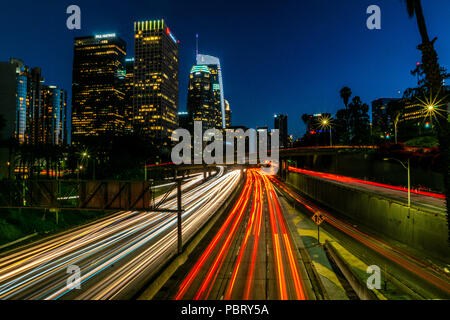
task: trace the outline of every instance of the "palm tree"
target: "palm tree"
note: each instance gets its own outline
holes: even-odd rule
[[[352,95],[352,92],[350,88],[345,86],[340,90],[340,96],[342,99],[344,103],[345,107],[345,130],[348,131],[349,127],[349,119],[348,108],[349,100]]]
[[[430,40],[427,29],[425,20],[422,9],[421,0],[405,0],[408,13],[410,18],[416,17],[417,23],[422,40],[422,44],[419,45],[418,48],[422,53],[422,61],[426,79],[429,85],[433,92],[437,93],[442,83],[442,79],[438,62],[437,54],[434,48],[434,43],[438,38],[434,38],[431,42]]]
[[[348,107],[349,100],[352,95],[352,92],[350,88],[348,87],[343,87],[340,91],[340,96],[343,100],[346,110]]]
[[[422,58],[423,70],[425,74],[425,82],[432,95],[438,95],[441,91],[443,77],[442,77],[437,54],[434,48],[434,43],[437,37],[430,41],[422,8],[421,0],[405,0],[407,10],[410,18],[416,17],[417,23],[422,40],[422,43],[417,47],[422,53]],[[438,135],[439,145],[442,161],[445,195],[446,195],[447,221],[448,225],[450,225],[450,167],[450,155],[449,148],[450,144],[449,135],[450,134],[449,129],[448,114],[447,110],[442,110],[443,115],[439,118]],[[449,229],[449,240],[450,238],[450,227]]]

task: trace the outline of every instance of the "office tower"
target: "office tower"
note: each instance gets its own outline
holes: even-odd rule
[[[75,144],[90,136],[111,135],[119,135],[123,133],[124,125],[123,106],[124,94],[120,89],[121,79],[124,75],[125,66],[126,44],[122,39],[114,34],[101,34],[97,35],[75,38],[74,45],[73,77],[72,88],[72,136]]]
[[[288,147],[288,128],[287,115],[281,114],[275,114],[274,119],[274,128],[279,130],[279,137],[280,141],[279,143],[280,149],[283,149]]]
[[[41,128],[41,133],[39,139],[40,143],[56,145],[64,144],[68,143],[67,113],[66,114],[67,102],[67,95],[65,91],[56,87],[57,86],[42,85],[41,94],[41,111],[42,111],[40,124]]]
[[[385,134],[390,133],[391,124],[391,120],[390,116],[387,111],[387,105],[392,101],[397,101],[400,99],[390,98],[379,98],[379,99],[372,101],[372,123],[373,127],[378,129]]]
[[[158,146],[169,146],[172,132],[178,127],[178,90],[179,86],[178,73],[178,42],[163,19],[158,20],[135,22],[134,26],[135,38],[134,85],[133,97],[134,115],[134,127],[136,132],[152,140]]]
[[[321,128],[322,124],[321,123],[321,119],[327,118],[331,118],[331,114],[329,113],[321,113],[317,114],[307,115],[307,119],[306,123],[307,127],[307,131],[306,133],[310,135],[319,133],[328,132],[327,130],[322,130]]]
[[[229,104],[228,100],[225,99],[225,127],[227,128],[231,127],[232,113],[232,112],[230,108],[230,104]]]
[[[67,121],[68,121],[66,113],[67,101],[66,92],[54,86],[50,86],[43,84],[43,79],[40,68],[31,68],[19,59],[11,58],[9,62],[0,62],[0,99],[1,113],[5,121],[5,127],[3,134],[3,139],[14,138],[20,143],[33,144],[58,144],[67,143],[68,139]]]
[[[1,139],[5,140],[16,137],[22,142],[24,142],[26,124],[27,96],[27,80],[26,76],[20,73],[24,73],[24,66],[22,61],[16,59],[12,59],[8,62],[0,62],[0,114],[3,119],[5,126],[1,132]],[[17,135],[21,132],[21,138]],[[17,119],[21,122],[17,123],[16,119]],[[17,130],[20,126],[21,130]]]
[[[27,94],[29,103],[27,107],[26,133],[25,142],[27,143],[36,144],[43,143],[43,133],[42,135],[44,113],[42,107],[42,102],[41,97],[42,91],[42,87],[41,83],[44,82],[42,75],[41,69],[38,67],[33,67],[27,75]]]
[[[129,134],[133,132],[133,127],[134,115],[133,106],[134,74],[134,58],[125,58],[125,74],[122,80],[121,90],[124,94],[124,104],[123,102],[124,110],[124,125],[125,133]]]
[[[197,54],[196,60],[197,66],[207,66],[211,73],[211,80],[213,91],[213,95],[215,100],[214,105],[220,108],[220,115],[214,120],[220,123],[221,121],[221,128],[226,128],[225,102],[224,95],[223,82],[220,61],[217,57],[201,54]]]
[[[208,66],[200,65],[196,65],[192,67],[189,78],[188,96],[187,103],[187,109],[191,118],[191,122],[198,121],[202,121],[202,127],[204,131],[213,128],[222,128],[221,114],[220,109],[220,96],[217,89],[219,86],[212,81],[213,76],[211,70]]]
[[[192,123],[191,119],[188,112],[178,112],[179,127],[191,131],[193,130]]]

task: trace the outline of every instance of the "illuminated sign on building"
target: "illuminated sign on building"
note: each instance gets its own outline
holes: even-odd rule
[[[192,73],[205,72],[210,74],[211,73],[209,68],[207,66],[201,65],[196,65],[192,67],[191,72]]]
[[[95,35],[96,40],[97,39],[110,38],[116,37],[116,34],[114,33],[110,33],[112,34],[107,34]]]

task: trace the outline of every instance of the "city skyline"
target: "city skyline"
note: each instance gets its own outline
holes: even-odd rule
[[[344,301],[344,309],[360,300],[409,300],[450,300],[450,71],[450,38],[448,34],[450,1],[400,0],[314,0],[253,1],[211,0],[120,1],[116,0],[38,2],[25,1],[3,6],[0,61],[0,300],[142,300],[148,310],[162,311],[166,318],[278,318],[287,312],[302,316],[304,307],[318,309],[316,304],[291,301]],[[111,301],[106,307],[117,314]]]
[[[264,1],[256,8],[251,3],[241,4],[246,8],[255,8],[254,13],[245,24],[242,16],[232,10],[233,3],[223,4],[215,22],[209,18],[201,22],[194,17],[212,6],[205,5],[189,16],[194,10],[181,2],[176,5],[146,4],[124,8],[119,16],[114,8],[95,3],[80,1],[79,5],[82,11],[82,29],[73,31],[65,29],[66,3],[62,2],[52,6],[42,6],[56,17],[55,21],[49,22],[35,20],[36,27],[30,30],[26,23],[17,26],[15,35],[5,35],[5,49],[0,56],[0,61],[7,61],[11,57],[17,57],[34,66],[40,66],[46,73],[47,81],[67,90],[70,98],[72,51],[66,44],[71,43],[75,37],[101,33],[115,32],[127,42],[129,56],[134,56],[132,45],[133,21],[164,17],[176,32],[180,42],[180,72],[179,111],[186,111],[188,76],[190,68],[195,61],[195,33],[199,34],[200,51],[220,57],[224,70],[224,83],[230,103],[233,107],[233,124],[251,127],[271,125],[271,118],[276,112],[288,113],[290,133],[297,138],[303,135],[305,127],[300,118],[303,113],[329,112],[333,113],[343,105],[337,91],[344,85],[348,86],[368,104],[380,97],[395,98],[407,88],[416,85],[416,79],[409,73],[420,59],[420,52],[410,43],[417,43],[419,39],[417,28],[398,3],[379,1],[382,11],[382,30],[370,31],[365,26],[367,2],[351,1],[341,6],[322,1],[306,5],[309,16],[303,16],[305,11],[292,1],[281,7],[270,1]],[[424,10],[430,21],[429,29],[431,35],[440,35],[436,45],[442,67],[446,67],[450,58],[450,41],[436,30],[448,28],[449,24],[437,8],[425,5]],[[30,43],[24,47],[21,42],[13,41],[26,31],[31,35],[35,28],[51,34],[50,40],[35,41],[30,35]],[[264,81],[263,74],[298,80],[287,83]],[[270,17],[278,19],[274,30],[270,31],[263,23]],[[324,45],[329,38],[334,49],[332,55]],[[243,86],[261,94],[246,96]],[[332,39],[344,32],[346,37],[339,43]],[[272,87],[279,93],[276,98],[266,92]],[[381,53],[390,57],[382,61],[377,58]],[[41,10],[28,11],[25,4],[25,15]],[[0,23],[15,24],[7,18]],[[350,57],[353,68],[347,68]],[[320,36],[321,42],[311,41]],[[394,70],[387,77],[388,69]],[[59,44],[55,47],[56,38]]]

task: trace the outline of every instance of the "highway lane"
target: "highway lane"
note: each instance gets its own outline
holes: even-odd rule
[[[347,249],[354,252],[364,260],[368,259],[374,261],[383,261],[390,266],[391,274],[408,286],[430,298],[443,298],[448,299],[450,296],[450,277],[437,268],[422,257],[413,255],[405,250],[394,245],[388,241],[372,234],[370,234],[337,217],[327,210],[306,199],[290,187],[274,177],[270,177],[278,191],[283,193],[301,205],[301,211],[311,215],[319,211],[325,218],[325,223],[321,226],[330,232],[334,229],[333,235],[337,237]]]
[[[208,299],[243,300],[253,300],[266,299],[270,300],[307,299],[307,295],[299,266],[299,262],[280,207],[278,200],[271,183],[267,176],[261,174],[259,169],[250,169],[247,173],[247,178],[242,192],[226,219],[198,260],[181,283],[174,299],[187,299],[204,300]]]
[[[308,170],[297,168],[290,166],[288,170],[298,173],[313,176],[319,179],[338,184],[348,187],[367,191],[392,200],[407,204],[408,195],[407,188],[358,179],[334,174]],[[445,212],[445,196],[441,194],[412,189],[411,190],[411,205],[426,210],[430,210],[434,212],[441,213]]]
[[[176,213],[164,212],[123,212],[76,230],[9,254],[0,258],[0,299],[120,299],[132,296],[143,282],[161,267],[165,261],[176,253],[177,248]],[[240,171],[225,172],[221,167],[219,174],[206,182],[183,193],[182,201],[183,207],[183,241],[188,241],[226,199],[238,184],[240,179]],[[68,271],[69,265],[80,267],[80,289],[71,286],[67,281],[71,275]],[[177,208],[176,198],[167,200],[161,207],[173,210]],[[185,190],[201,180],[194,179],[183,186]]]

